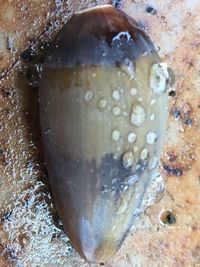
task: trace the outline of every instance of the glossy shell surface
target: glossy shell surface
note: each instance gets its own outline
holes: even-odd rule
[[[45,155],[50,183],[56,207],[64,228],[73,245],[82,257],[91,262],[100,262],[105,260],[119,248],[133,224],[142,203],[144,194],[151,179],[152,173],[157,167],[164,137],[167,109],[167,101],[166,92],[169,81],[168,69],[166,65],[159,62],[159,58],[152,43],[134,20],[121,11],[108,5],[94,8],[75,14],[63,28],[54,42],[46,59],[40,90],[40,117],[44,146]]]

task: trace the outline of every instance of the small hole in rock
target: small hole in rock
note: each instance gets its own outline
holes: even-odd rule
[[[159,220],[162,225],[168,226],[172,225],[176,223],[176,218],[174,213],[170,210],[165,210],[167,211],[162,211],[159,217]]]
[[[157,13],[156,9],[152,6],[148,5],[146,8],[146,12],[152,15],[155,15]]]
[[[172,97],[176,96],[176,92],[172,90],[173,91],[170,91],[168,95]]]

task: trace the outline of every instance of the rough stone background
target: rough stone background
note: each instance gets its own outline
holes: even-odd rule
[[[137,222],[120,250],[111,260],[103,265],[107,267],[139,267],[200,266],[200,116],[200,0],[140,0],[114,1],[88,0],[84,1],[60,0],[0,0],[0,176],[0,266],[32,267],[43,266],[89,267],[86,263],[74,252],[67,238],[60,229],[59,221],[53,208],[46,179],[45,169],[43,164],[42,157],[38,119],[38,83],[40,76],[39,70],[49,44],[64,23],[78,10],[88,7],[111,2],[137,20],[151,38],[158,48],[162,60],[168,63],[175,72],[176,80],[173,91],[169,92],[169,111],[168,128],[165,148],[163,152],[160,171],[165,180],[165,193],[138,218]]]

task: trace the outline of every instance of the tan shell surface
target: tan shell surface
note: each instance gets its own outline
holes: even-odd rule
[[[1,209],[0,256],[0,266],[63,266],[80,267],[88,266],[70,247],[67,239],[59,229],[55,227],[55,214],[52,210],[51,200],[44,182],[45,174],[40,147],[38,118],[37,113],[37,90],[32,87],[28,86],[26,73],[29,66],[23,60],[19,60],[19,56],[29,45],[32,40],[37,53],[37,45],[50,40],[62,26],[62,20],[66,22],[75,11],[87,7],[110,2],[108,1],[80,1],[48,1],[4,1],[0,0],[0,73],[0,109],[1,113],[0,130],[0,166],[1,184],[0,203]],[[104,267],[157,266],[200,266],[200,178],[199,160],[200,140],[199,136],[200,118],[199,112],[200,60],[200,55],[199,19],[200,5],[199,1],[181,0],[172,1],[168,0],[141,1],[121,1],[121,8],[128,14],[140,21],[151,38],[160,48],[159,52],[163,60],[171,66],[176,76],[176,95],[169,97],[170,101],[167,138],[162,158],[161,173],[166,182],[165,187],[165,192],[162,199],[148,209],[139,218],[137,223],[120,250]],[[164,211],[170,211],[177,220],[173,225],[167,226],[162,223]],[[156,8],[156,14],[152,15],[146,12],[146,7],[151,4]],[[52,22],[48,28],[47,34],[45,30],[48,22]]]

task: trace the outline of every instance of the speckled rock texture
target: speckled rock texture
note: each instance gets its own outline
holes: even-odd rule
[[[74,12],[83,8],[112,2],[113,1],[54,1],[36,0],[38,1],[12,0],[8,1],[0,0],[0,157],[0,207],[1,211],[0,222],[0,266],[34,267],[39,266],[47,266],[88,267],[89,265],[80,258],[71,246],[68,239],[62,231],[62,227],[54,209],[47,182],[46,171],[41,147],[40,130],[38,115],[38,87],[41,74],[40,70],[50,43],[65,22],[67,22]],[[182,0],[126,1],[114,1],[113,4],[137,20],[157,47],[162,60],[172,68],[175,74],[176,81],[169,94],[169,111],[166,141],[163,152],[159,171],[165,182],[165,190],[162,178],[151,186],[151,200],[147,197],[144,211],[139,216],[129,235],[121,248],[116,255],[102,266],[108,267],[161,266],[200,266],[200,160],[199,156],[200,144],[199,130],[200,126],[200,34],[200,3],[196,0]],[[152,202],[152,193],[154,197]]]

